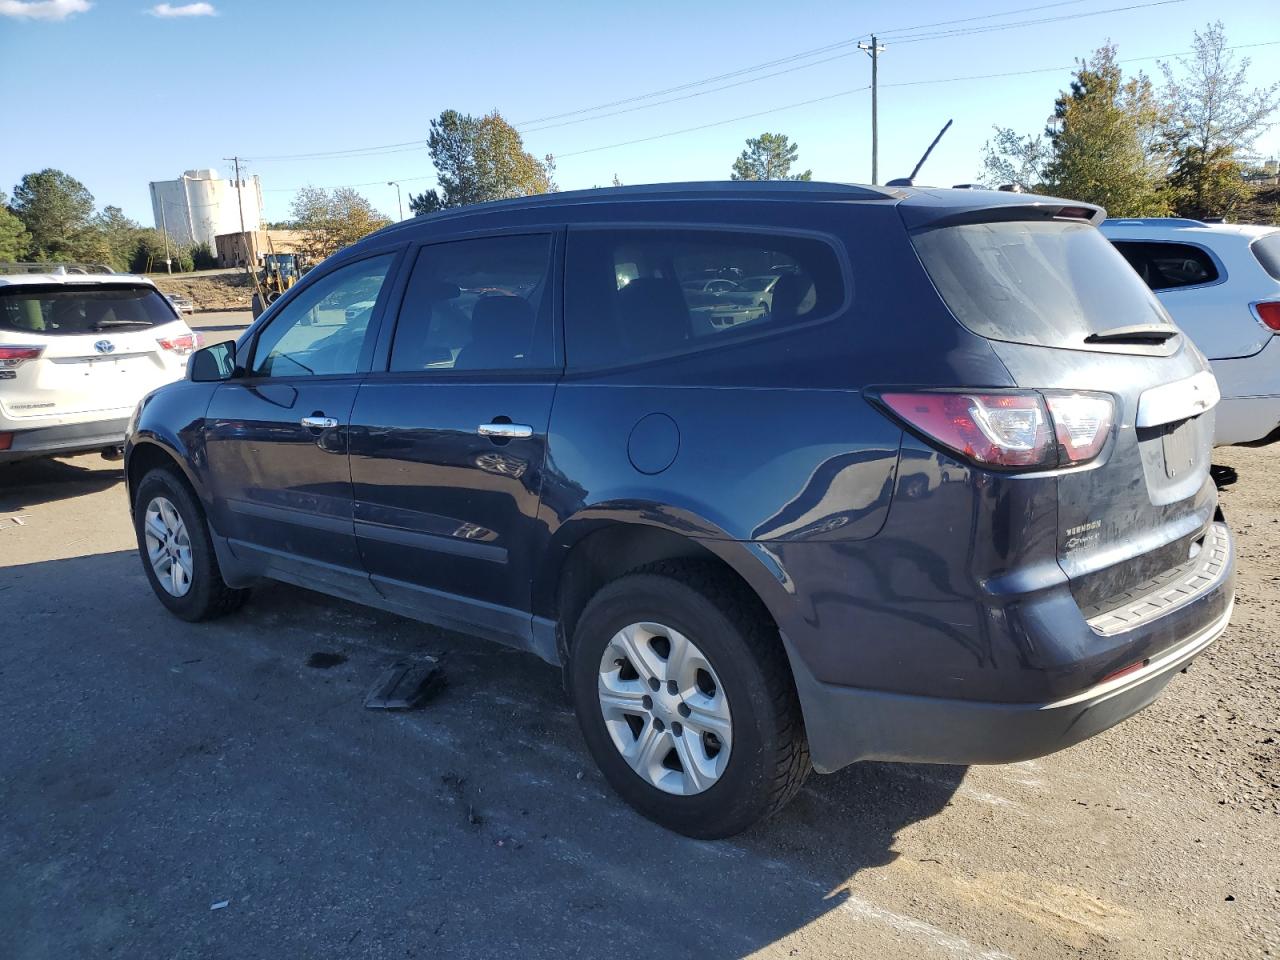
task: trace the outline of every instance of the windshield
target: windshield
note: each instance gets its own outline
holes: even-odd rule
[[[1153,324],[1173,327],[1163,307],[1117,250],[1092,226],[1084,223],[1007,221],[936,228],[917,233],[912,240],[931,279],[952,313],[972,332],[990,339],[1057,347],[1083,347],[1086,337],[1121,327]]]
[[[173,309],[154,288],[147,286],[94,286],[78,287],[61,284],[0,286],[0,331],[15,331],[53,335],[94,334],[109,330],[143,329],[173,322],[177,318]]]
[[[776,281],[777,277],[752,277],[745,280],[740,284],[739,289],[743,291],[752,292],[762,291]]]

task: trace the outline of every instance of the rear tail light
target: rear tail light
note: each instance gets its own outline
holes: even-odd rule
[[[13,433],[0,432],[0,451],[6,451],[11,448],[13,437]]]
[[[1021,468],[1044,469],[1081,464],[1096,457],[1105,444],[1114,423],[1114,402],[1108,394],[1019,392],[1013,393],[969,393],[939,392],[884,393],[879,400],[903,421],[937,443],[980,465],[1011,469]]]
[[[1265,301],[1253,304],[1258,319],[1272,331],[1280,332],[1280,301]]]
[[[1060,461],[1063,465],[1086,462],[1097,456],[1109,436],[1114,417],[1114,402],[1110,396],[1103,394],[1072,393],[1068,394],[1049,394],[1045,397],[1055,429],[1059,448]]]
[[[170,338],[160,338],[156,340],[162,349],[184,356],[193,352],[203,345],[203,337],[197,333],[189,333]]]
[[[42,354],[45,347],[34,345],[0,345],[0,369],[16,367],[25,361],[38,359]]]

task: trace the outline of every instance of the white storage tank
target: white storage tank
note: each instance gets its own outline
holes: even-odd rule
[[[208,244],[210,250],[215,249],[215,237],[220,234],[240,232],[243,212],[243,229],[250,232],[260,230],[262,222],[262,201],[260,181],[257,176],[245,177],[238,190],[236,181],[219,179],[217,169],[206,168],[185,171],[178,180],[152,182],[150,186],[156,228],[165,230],[178,245]]]

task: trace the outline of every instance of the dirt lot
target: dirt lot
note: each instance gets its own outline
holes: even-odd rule
[[[154,274],[150,276],[160,290],[167,294],[181,294],[190,298],[198,311],[249,310],[253,290],[247,274],[242,270],[220,270],[201,273],[191,273],[169,276]]]
[[[93,458],[0,469],[0,865],[0,953],[9,958],[134,957],[599,957],[1156,958],[1255,957],[1280,955],[1280,486],[1280,453],[1238,450],[1217,455],[1241,477],[1222,497],[1239,539],[1238,609],[1228,633],[1148,711],[1093,741],[1036,762],[987,769],[865,764],[813,779],[782,817],[728,843],[689,842],[641,820],[613,797],[585,754],[554,670],[527,656],[283,586],[263,587],[240,615],[202,626],[173,620],[151,596],[133,547],[118,466]],[[387,663],[427,653],[442,657],[450,686],[422,712],[390,716],[362,710],[362,695]]]

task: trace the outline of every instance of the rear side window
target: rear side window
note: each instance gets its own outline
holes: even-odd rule
[[[1092,225],[1058,221],[1036,222],[1009,221],[933,228],[913,235],[913,243],[934,285],[956,318],[974,333],[990,339],[1054,347],[1083,347],[1086,336],[1129,325],[1172,324],[1165,310],[1113,246]]]
[[[173,309],[154,288],[147,286],[99,286],[80,288],[62,284],[52,285],[18,285],[0,288],[0,331],[8,330],[51,335],[82,335],[143,329],[174,322],[177,318]]]
[[[391,370],[401,372],[443,370],[513,370],[551,367],[554,339],[549,288],[552,237],[546,234],[491,237],[433,244],[422,248],[417,257],[401,307],[391,354]]]
[[[1155,291],[1216,282],[1220,276],[1216,264],[1206,250],[1195,245],[1169,242],[1117,241],[1114,245],[1148,286]]]
[[[625,364],[692,349],[714,346],[740,337],[824,319],[839,310],[847,300],[843,274],[833,247],[817,239],[721,230],[585,229],[570,231],[566,260],[565,327],[567,363],[576,368]]]
[[[1280,231],[1263,237],[1253,243],[1251,247],[1256,258],[1269,275],[1276,280],[1280,280]]]

